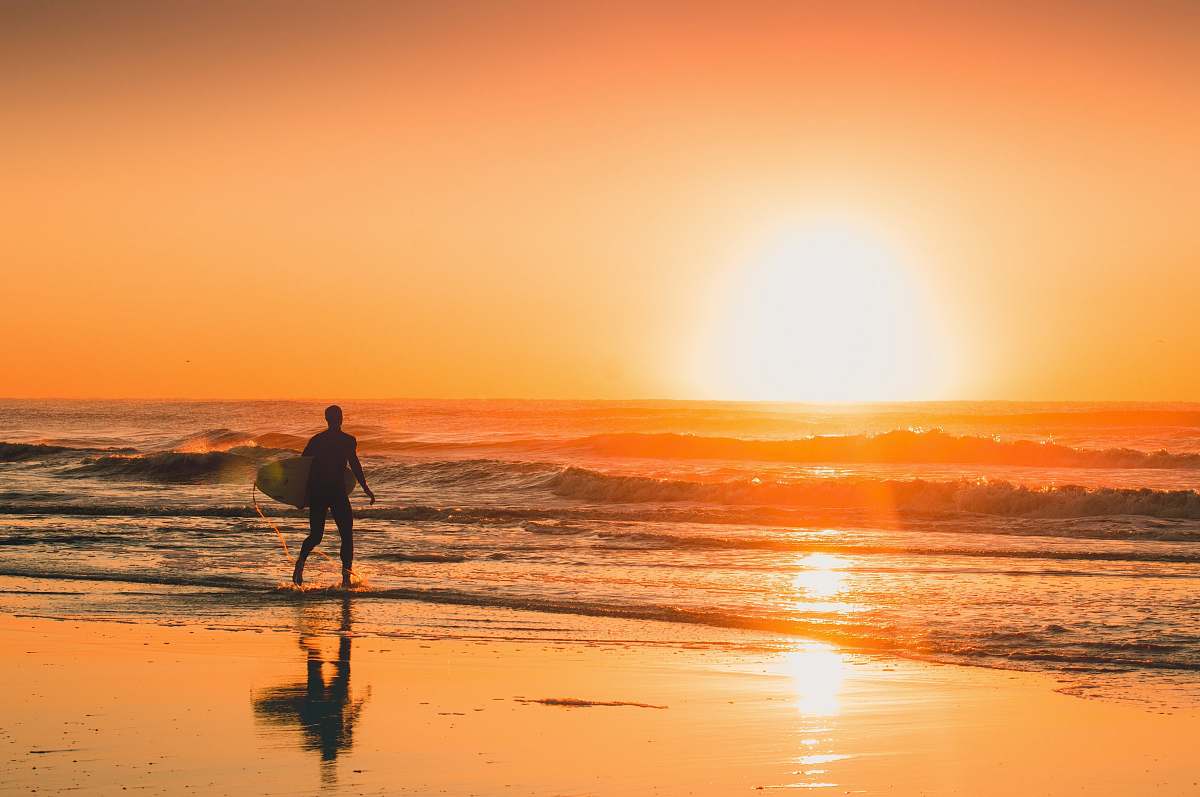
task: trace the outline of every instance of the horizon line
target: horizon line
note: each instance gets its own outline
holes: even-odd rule
[[[440,396],[356,396],[335,399],[342,402],[493,402],[564,403],[659,403],[851,406],[917,404],[956,404],[979,403],[1002,404],[1200,404],[1200,397],[1188,399],[1174,398],[1133,399],[1091,398],[1057,398],[1053,399],[1017,398],[880,399],[844,400],[768,399],[642,397],[605,398],[587,397]],[[191,403],[212,402],[272,402],[317,403],[331,401],[328,397],[257,397],[131,396],[0,396],[0,401],[44,401],[111,402],[130,401]]]

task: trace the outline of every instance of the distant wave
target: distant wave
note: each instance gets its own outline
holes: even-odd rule
[[[813,464],[964,464],[1054,468],[1159,469],[1200,469],[1200,452],[1149,451],[1126,448],[1090,449],[1026,440],[1002,441],[992,437],[952,435],[936,429],[925,431],[901,429],[874,435],[826,435],[789,439],[764,439],[669,433],[607,433],[569,439],[541,438],[461,441],[409,440],[360,440],[360,451],[370,454],[430,454],[436,452],[515,452],[542,457],[579,454],[592,456],[686,460],[712,460],[779,462]]]
[[[259,458],[266,456],[293,456],[303,448],[306,439],[283,433],[248,434],[225,429],[213,429],[185,436],[153,449],[152,455],[227,453],[241,454]],[[117,456],[139,454],[139,449],[129,446],[64,445],[56,441],[32,443],[0,441],[0,463],[97,455]]]
[[[991,427],[1044,429],[1051,428],[1165,428],[1169,427],[1190,428],[1200,428],[1200,412],[1193,409],[1176,409],[1115,407],[1103,409],[1079,409],[1056,411],[1029,411],[1006,413],[985,412],[973,413],[925,413],[941,423],[984,425]]]
[[[765,439],[669,433],[607,433],[567,439],[550,438],[443,440],[365,436],[358,441],[361,455],[427,457],[438,452],[496,456],[505,453],[523,458],[560,459],[576,456],[640,458],[671,460],[710,460],[780,462],[803,464],[960,464],[1052,468],[1153,469],[1200,469],[1200,452],[1149,451],[1129,448],[1088,449],[1028,440],[1003,441],[987,436],[956,436],[937,430],[898,429],[885,433],[866,435],[822,435],[790,439]],[[191,453],[197,454],[254,449],[294,455],[304,447],[307,438],[280,432],[254,434],[222,428],[200,431],[155,447],[156,452]],[[0,442],[0,462],[68,455],[72,453],[131,453],[134,449],[73,448],[59,445]]]
[[[1073,486],[1032,488],[1006,482],[845,479],[811,479],[786,483],[761,483],[753,479],[711,483],[615,475],[570,466],[551,478],[546,486],[560,497],[604,503],[686,502],[783,507],[859,507],[883,513],[975,513],[1013,517],[1044,518],[1072,518],[1117,515],[1141,515],[1163,518],[1200,519],[1200,494],[1189,490],[1166,491],[1146,489],[1086,488]]]
[[[301,453],[310,437],[280,432],[269,432],[256,434],[224,428],[216,428],[201,431],[173,440],[161,446],[159,450],[193,453],[203,453],[257,447],[295,454]],[[505,447],[488,441],[474,441],[451,443],[444,441],[400,438],[391,439],[374,434],[359,436],[358,449],[361,455],[418,453],[429,450]],[[518,447],[521,443],[537,441],[518,441]]]
[[[0,442],[0,462],[15,462],[73,455],[80,456],[96,453],[102,451],[114,454],[134,452],[132,448],[113,449],[78,448],[56,445]]]
[[[1048,442],[1018,441],[1003,442],[990,437],[956,436],[939,431],[894,430],[883,434],[870,435],[820,436],[796,439],[776,440],[711,437],[668,433],[658,434],[621,433],[590,436],[563,445],[605,456],[644,457],[671,459],[712,459],[815,463],[899,464],[904,463],[975,464],[1057,468],[1146,468],[1161,469],[1200,468],[1200,453],[1149,452],[1125,448],[1099,450],[1079,449]]]
[[[195,453],[168,452],[164,453],[130,456],[104,456],[86,460],[82,464],[63,470],[61,475],[134,479],[156,482],[180,482],[247,477],[253,468],[253,461],[237,454],[221,452]]]

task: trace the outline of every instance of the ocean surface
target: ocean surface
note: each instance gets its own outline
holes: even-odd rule
[[[402,622],[414,601],[489,609],[505,607],[545,614],[683,623],[698,629],[744,629],[776,639],[817,639],[854,649],[955,663],[1054,672],[1071,688],[1118,696],[1133,687],[1160,685],[1191,705],[1200,698],[1200,405],[963,403],[835,406],[673,402],[407,401],[345,402],[346,430],[354,434],[377,505],[355,492],[357,574],[366,580],[358,595],[377,629]],[[172,611],[208,618],[250,618],[261,596],[285,597],[291,566],[273,529],[254,511],[255,499],[294,552],[307,531],[306,515],[252,493],[253,474],[263,463],[295,454],[322,425],[322,405],[311,402],[1,401],[0,408],[0,576],[32,583],[22,607],[48,583],[70,583],[76,612],[120,614],[139,611],[138,589],[176,595]],[[334,560],[311,559],[309,583],[335,583],[337,534],[330,520],[323,548]]]

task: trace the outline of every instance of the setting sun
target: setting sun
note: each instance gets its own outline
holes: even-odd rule
[[[724,272],[713,288],[713,320],[706,345],[697,348],[698,381],[707,395],[742,399],[782,401],[848,401],[914,399],[940,395],[946,386],[946,340],[937,333],[938,309],[931,304],[909,255],[866,227],[836,219],[796,223],[769,235]]]

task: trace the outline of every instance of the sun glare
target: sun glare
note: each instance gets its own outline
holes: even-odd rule
[[[792,678],[796,705],[803,715],[829,717],[839,713],[841,693],[847,673],[847,665],[844,655],[832,646],[816,642],[805,644],[786,654],[782,668]]]
[[[708,395],[751,400],[800,401],[865,401],[936,397],[944,370],[944,338],[935,332],[937,319],[919,285],[913,267],[893,244],[869,230],[839,221],[796,226],[771,236],[719,280],[712,337],[699,359],[700,381]]]
[[[848,566],[849,562],[843,558],[835,555],[820,553],[814,553],[803,556],[796,564],[801,568],[793,578],[793,587],[800,596],[812,600],[828,600],[841,594],[845,588],[846,574],[840,569]]]

